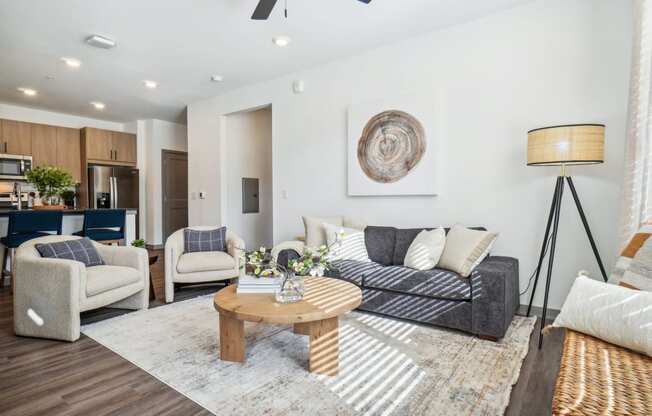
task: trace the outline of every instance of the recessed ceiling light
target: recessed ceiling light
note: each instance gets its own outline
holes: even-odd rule
[[[90,103],[95,109],[99,110],[103,110],[105,108],[105,104],[101,102],[92,102]]]
[[[28,96],[33,96],[37,95],[37,91],[31,88],[19,87],[18,90],[19,91]]]
[[[81,66],[81,61],[78,60],[74,58],[62,57],[61,60],[63,62],[68,66],[72,68],[77,68]]]
[[[284,36],[276,36],[272,38],[273,43],[279,47],[283,47],[288,46],[291,41],[291,38],[283,35]]]
[[[211,77],[211,81],[214,82],[222,82],[224,78],[220,75],[214,75],[212,76]]]
[[[115,40],[99,35],[92,35],[86,38],[86,43],[92,46],[105,49],[110,49],[116,46],[117,44]]]
[[[152,89],[158,88],[156,87],[158,86],[157,82],[150,80],[144,80],[143,82],[146,87]]]

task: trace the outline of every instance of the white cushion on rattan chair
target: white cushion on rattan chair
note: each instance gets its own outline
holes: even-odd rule
[[[652,357],[652,293],[643,291],[634,290],[619,286],[596,281],[584,276],[579,276],[574,283],[560,313],[555,320],[552,326],[567,328],[590,335],[616,345],[640,352]]]

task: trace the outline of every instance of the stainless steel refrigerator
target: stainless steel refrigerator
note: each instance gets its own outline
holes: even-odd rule
[[[90,165],[88,169],[89,193],[89,200],[90,208],[98,209],[101,208],[128,208],[139,209],[139,173],[138,169],[127,167],[118,167],[95,165]]]

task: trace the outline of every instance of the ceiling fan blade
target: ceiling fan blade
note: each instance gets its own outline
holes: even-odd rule
[[[259,2],[250,19],[257,20],[266,20],[270,15],[274,7],[278,0],[259,0]]]

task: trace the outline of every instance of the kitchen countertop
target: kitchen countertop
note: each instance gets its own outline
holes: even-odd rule
[[[63,215],[82,215],[86,211],[100,211],[103,209],[63,209]],[[17,211],[16,209],[6,208],[0,208],[0,217],[6,217],[12,212]],[[138,210],[133,208],[126,208],[127,214],[137,214]],[[21,211],[37,211],[39,210],[28,209],[24,209]]]

